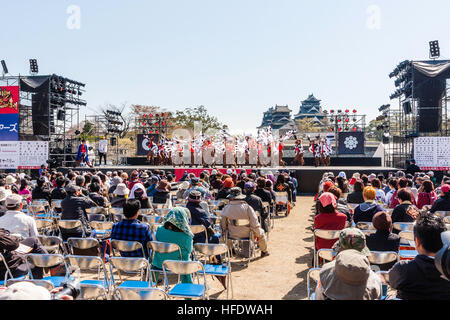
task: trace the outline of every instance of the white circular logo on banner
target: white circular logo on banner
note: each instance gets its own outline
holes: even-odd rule
[[[143,139],[142,144],[142,148],[147,151],[148,151],[150,150],[148,146],[148,138],[144,138],[146,139]]]
[[[344,142],[344,143],[347,149],[348,149],[352,150],[356,148],[358,144],[358,141],[356,137],[352,136],[347,136]]]

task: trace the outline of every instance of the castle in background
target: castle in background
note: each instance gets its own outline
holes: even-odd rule
[[[263,115],[262,123],[257,129],[268,128],[277,129],[281,131],[297,130],[297,121],[304,119],[312,119],[313,122],[322,127],[325,115],[320,104],[321,100],[316,99],[312,93],[307,99],[301,102],[299,113],[294,116],[294,119],[291,118],[291,111],[288,106],[280,106],[270,107]]]

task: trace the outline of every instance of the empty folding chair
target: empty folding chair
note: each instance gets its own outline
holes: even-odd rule
[[[371,265],[375,265],[376,266],[388,264],[397,261],[399,257],[397,252],[391,251],[370,251],[370,255],[368,259]],[[379,271],[375,268],[374,268],[375,271]]]
[[[139,215],[152,215],[154,214],[154,210],[150,208],[145,208],[147,209],[140,209],[139,211]]]
[[[92,232],[95,233],[96,237],[101,240],[109,238],[111,236],[112,228],[114,223],[113,222],[99,221],[93,221],[89,222],[89,224],[92,229]]]
[[[82,280],[80,282],[80,293],[79,300],[88,300],[97,299],[100,297],[104,297],[105,299],[109,299],[111,292],[109,280],[105,265],[103,261],[100,257],[90,256],[69,255],[65,257],[67,264],[73,267],[77,267],[80,271],[80,275],[84,275]],[[93,277],[89,274],[93,271],[97,271],[97,279],[84,279],[88,276]]]
[[[233,295],[231,273],[231,267],[229,249],[226,244],[210,244],[196,243],[194,246],[196,252],[203,254],[203,262],[205,273],[206,275],[217,276],[226,276],[227,286],[227,299],[230,299],[229,292],[231,289],[231,299],[233,299]],[[210,258],[218,255],[222,256],[222,265],[215,265],[208,263]]]
[[[54,221],[49,219],[35,219],[36,226],[39,234],[41,235],[54,234]]]
[[[319,268],[310,268],[307,274],[307,296],[309,300],[315,300],[315,292],[311,293],[311,291],[315,290],[315,286],[314,288],[311,288],[311,280],[312,280],[317,284],[320,278],[320,273],[321,269]]]
[[[360,222],[356,223],[356,228],[360,229],[361,230],[376,230],[372,223],[373,222]]]
[[[167,300],[168,298],[166,292],[158,288],[148,288],[144,289],[140,288],[132,288],[119,286],[116,290],[116,294],[119,300]]]
[[[87,214],[99,214],[104,215],[106,213],[106,209],[103,207],[96,206],[98,207],[94,207],[88,208],[85,210]]]
[[[443,218],[449,216],[450,216],[450,211],[435,211],[434,214],[439,216]]]
[[[317,254],[316,243],[316,238],[320,238],[326,240],[336,240],[336,242],[339,238],[339,235],[341,231],[342,230],[331,230],[315,229],[313,234],[314,256],[314,266],[315,268],[318,264]]]
[[[317,258],[316,256],[317,265],[314,267],[319,267],[319,263],[320,259],[324,260],[328,262],[332,261],[335,257],[337,254],[336,252],[331,249],[321,249],[317,251]]]
[[[123,214],[123,208],[114,207],[110,207],[109,209],[109,213],[112,214]]]
[[[115,240],[112,239],[111,242],[112,253],[116,256],[120,256],[122,253],[129,254],[136,254],[138,251],[140,255],[141,253],[141,257],[146,257],[144,250],[144,249],[141,243],[137,241]]]
[[[94,221],[104,221],[106,220],[106,216],[102,214],[92,213],[91,214],[87,214],[88,220],[89,222]]]
[[[51,254],[65,254],[65,249],[63,245],[63,242],[61,238],[56,236],[51,236],[39,235],[38,238],[40,242],[46,251]]]
[[[80,238],[72,237],[67,240],[68,251],[70,255],[75,255],[98,256],[100,249],[100,245],[98,240],[94,238]]]
[[[64,256],[59,254],[26,254],[25,259],[28,270],[28,277],[33,280],[32,270],[31,266],[43,268],[50,268],[58,266],[63,264],[65,271],[65,276],[53,276],[43,277],[42,281],[43,280],[47,280],[51,282],[55,287],[59,287],[64,282],[67,280],[69,275],[67,271],[67,266],[64,259]]]
[[[205,271],[201,262],[194,261],[165,260],[162,265],[164,274],[164,279],[166,291],[169,297],[177,298],[194,299],[208,299],[206,277]],[[202,285],[199,280],[199,276],[195,277],[198,281],[198,283],[180,283],[180,275],[196,275],[200,272],[200,276],[204,279]],[[168,271],[178,275],[178,281],[176,285],[171,289],[169,288],[167,274],[168,276]]]
[[[110,214],[112,222],[116,223],[119,222],[124,219],[124,215],[121,213],[112,213]]]
[[[113,295],[116,299],[118,297],[117,293],[119,288],[134,288],[145,289],[149,288],[154,287],[154,284],[150,281],[149,276],[150,272],[149,263],[147,259],[138,257],[111,257],[109,261],[110,267],[110,274],[112,287],[114,288]],[[122,275],[127,275],[130,279],[130,275],[135,278],[137,274],[141,280],[122,280]],[[120,281],[117,281],[114,276],[114,269],[116,269],[119,275]]]

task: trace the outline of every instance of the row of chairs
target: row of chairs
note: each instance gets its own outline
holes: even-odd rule
[[[224,244],[195,244],[195,261],[181,261],[181,250],[178,245],[153,241],[148,243],[149,256],[153,257],[156,252],[165,253],[178,252],[180,260],[168,260],[164,261],[162,270],[151,268],[151,262],[144,258],[134,258],[115,256],[110,257],[106,263],[99,256],[81,256],[73,254],[73,248],[86,249],[98,244],[97,239],[81,238],[69,238],[68,242],[71,249],[68,254],[30,254],[26,256],[26,260],[29,272],[26,280],[33,281],[50,289],[57,287],[69,279],[69,265],[83,271],[97,271],[97,279],[86,279],[80,281],[81,299],[96,299],[100,297],[107,299],[137,299],[139,290],[143,289],[143,298],[149,299],[151,295],[149,289],[156,287],[155,279],[149,275],[156,273],[164,274],[164,291],[167,297],[182,298],[196,298],[207,299],[206,275],[227,277],[227,299],[232,293],[230,257],[228,247]],[[57,265],[64,265],[66,272],[66,276],[51,276],[38,280],[34,280],[31,271],[31,266],[46,268],[53,267]],[[112,240],[111,245],[113,250],[128,252],[141,249],[144,254],[144,249],[139,242]],[[189,274],[197,275],[197,283],[189,284],[180,283],[180,276]],[[224,263],[220,265],[208,264],[209,258],[217,255],[224,255]],[[178,282],[171,288],[168,281],[168,274],[178,274]],[[8,268],[5,281],[6,285],[25,279],[11,279],[12,275]],[[122,280],[122,274],[140,275],[140,280]],[[198,281],[198,272],[204,280],[201,285]],[[118,271],[119,281],[114,276],[114,270]],[[107,271],[106,264],[110,265],[109,276]]]

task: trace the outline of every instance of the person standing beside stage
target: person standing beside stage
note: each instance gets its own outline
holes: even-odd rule
[[[104,160],[104,165],[106,165],[106,157],[108,145],[108,141],[105,137],[101,137],[103,138],[99,141],[98,149],[99,155],[99,165],[101,165],[102,157]]]
[[[93,166],[94,165],[90,164],[88,156],[88,147],[85,139],[83,139],[78,149],[78,152],[76,160],[74,167],[75,167],[79,166],[81,162],[85,162],[88,166],[92,168]]]

